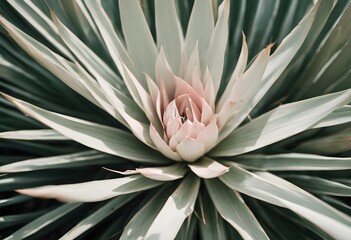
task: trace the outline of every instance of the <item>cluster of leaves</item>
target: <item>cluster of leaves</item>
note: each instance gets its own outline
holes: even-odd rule
[[[312,1],[300,0],[295,1],[263,0],[230,1],[229,30],[222,81],[219,92],[223,93],[239,57],[243,31],[247,35],[250,61],[270,42],[275,42],[274,51],[311,8],[315,9],[314,16],[307,15],[290,37],[286,39],[280,58],[271,64],[277,79],[250,114],[250,118],[208,155],[217,161],[206,158],[190,166],[192,173],[185,164],[174,166],[170,160],[136,140],[128,129],[95,103],[92,97],[76,82],[77,72],[75,62],[83,65],[82,71],[107,79],[119,78],[108,39],[111,30],[124,40],[125,29],[120,2],[128,0],[57,0],[8,0],[0,2],[0,90],[7,99],[0,97],[0,221],[1,237],[8,239],[41,239],[45,237],[69,239],[79,238],[94,239],[158,237],[162,239],[174,238],[181,239],[320,239],[347,238],[351,232],[350,207],[347,201],[351,194],[351,106],[347,105],[350,101],[351,77],[351,5],[349,0],[341,1],[321,0],[314,6]],[[141,6],[153,38],[157,40],[156,14],[155,5],[162,0],[141,0]],[[186,33],[194,1],[175,0],[182,31]],[[38,189],[48,196],[77,203],[63,203],[53,200],[43,200],[19,194],[14,190],[38,187],[48,185],[58,186]],[[213,17],[218,18],[220,0],[213,0]],[[125,177],[119,173],[138,167],[137,175]],[[309,20],[311,25],[305,39],[300,32]],[[217,178],[207,179],[213,171],[227,172]],[[155,181],[155,169],[164,171],[160,179]],[[118,174],[102,168],[117,169]],[[24,115],[17,108],[41,122]],[[297,53],[291,56],[294,47]],[[106,24],[106,17],[112,25]]]

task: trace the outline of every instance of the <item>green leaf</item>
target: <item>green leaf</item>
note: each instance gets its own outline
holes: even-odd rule
[[[337,52],[330,58],[330,62],[327,63],[323,68],[319,70],[318,74],[313,80],[315,84],[309,88],[313,89],[307,95],[307,97],[312,97],[331,92],[332,89],[346,76],[350,73],[350,69],[348,63],[351,59],[351,42],[350,39],[341,51]],[[346,85],[350,88],[351,84]]]
[[[59,132],[63,135],[82,144],[97,150],[129,159],[142,162],[155,163],[165,163],[167,160],[158,153],[137,140],[134,136],[124,131],[114,128],[98,124],[52,112],[42,109],[20,100],[5,95],[11,101],[22,111]]]
[[[16,195],[16,196],[5,199],[0,199],[0,208],[5,207],[6,207],[22,203],[27,201],[33,198],[30,197],[21,195]]]
[[[193,8],[191,12],[186,34],[185,41],[185,48],[187,56],[189,57],[193,49],[198,43],[198,47],[200,56],[200,69],[204,70],[206,62],[206,50],[210,41],[211,35],[213,31],[214,25],[213,13],[211,1],[207,0],[195,0]],[[186,59],[182,59],[183,62]]]
[[[306,234],[304,234],[302,230],[292,223],[291,218],[282,215],[282,209],[271,205],[268,205],[265,203],[252,198],[247,198],[247,202],[250,206],[252,210],[255,214],[255,216],[260,222],[264,228],[269,237],[279,239],[285,239],[285,240],[289,239],[289,236],[293,236],[293,238],[306,239]],[[303,221],[300,217],[295,217],[298,219],[304,224],[306,224],[306,221]],[[294,216],[296,214],[290,214]]]
[[[103,206],[102,206],[81,221],[76,225],[68,232],[59,239],[75,239],[92,228],[94,227],[110,215],[128,203],[138,195],[136,194],[130,194],[128,195],[123,196],[115,197],[117,198],[111,200]]]
[[[351,169],[351,158],[331,157],[310,154],[290,153],[285,154],[268,155],[254,154],[248,154],[241,156],[233,158],[233,162],[226,162],[226,164],[230,165],[238,163],[243,166],[247,169],[257,169],[271,171],[321,171],[344,170]]]
[[[213,202],[220,215],[230,224],[235,228],[244,239],[269,239],[263,229],[260,225],[251,211],[245,203],[239,194],[225,186],[222,182],[216,179],[206,180],[205,181],[206,186]]]
[[[151,97],[147,90],[146,83],[147,82],[140,82],[126,66],[127,65],[123,64],[123,78],[128,90],[132,97],[134,101],[142,110],[151,122],[159,121],[158,120],[157,115],[154,104],[152,101]],[[141,83],[144,83],[144,87],[143,87]]]
[[[27,158],[27,156],[22,155],[22,156],[20,155],[14,156],[2,154],[1,157],[0,164],[3,165],[11,163],[22,160]]]
[[[10,215],[0,216],[0,230],[11,227],[16,227],[14,226],[22,225],[40,216],[45,210],[40,210],[42,211],[36,211],[28,213],[14,214]]]
[[[69,202],[93,202],[100,201],[115,197],[121,195],[137,192],[148,189],[158,186],[162,184],[162,182],[156,181],[146,178],[141,175],[135,175],[128,177],[104,180],[99,180],[87,182],[72,184],[45,186],[35,188],[18,190],[16,190],[22,194],[29,195],[34,197],[49,198],[54,198],[60,201]]]
[[[86,181],[88,176],[84,174],[92,175],[94,172],[88,169],[83,173],[77,170],[65,169],[64,170],[60,169],[54,169],[56,170],[34,171],[30,172],[8,173],[4,174],[0,174],[0,191],[11,191],[20,188],[31,188],[44,185],[42,184],[60,184],[69,182]]]
[[[176,164],[172,165],[163,167],[153,167],[141,168],[137,168],[134,170],[127,170],[122,172],[111,169],[105,169],[107,170],[118,173],[124,175],[128,175],[141,174],[147,178],[159,181],[173,181],[179,179],[183,177],[187,171],[187,168],[182,164]]]
[[[155,16],[156,24],[157,44],[159,49],[163,48],[173,72],[179,72],[181,55],[184,43],[184,39],[182,31],[178,17],[176,11],[176,7],[174,1],[155,0]]]
[[[227,48],[228,32],[228,22],[230,7],[230,0],[224,0],[220,10],[219,17],[211,35],[208,47],[206,53],[206,64],[213,80],[214,92],[217,94],[219,87],[221,82],[224,64],[226,48]]]
[[[22,172],[39,170],[46,169],[68,168],[77,167],[82,167],[91,165],[118,164],[125,163],[125,160],[119,159],[113,156],[102,153],[95,151],[85,151],[71,154],[48,157],[30,159],[16,162],[1,166],[0,167],[0,172],[7,172],[5,173],[14,172]]]
[[[93,76],[97,79],[102,78],[111,84],[115,85],[119,85],[123,86],[123,82],[111,68],[100,58],[87,46],[71,31],[63,24],[60,21],[54,13],[52,16],[61,37],[67,46],[72,52],[75,56]]]
[[[6,79],[7,80],[13,84],[17,84],[18,88],[19,87],[21,86],[27,88],[25,89],[30,89],[31,93],[33,91],[40,93],[40,91],[39,90],[43,87],[41,86],[40,86],[35,78],[32,73],[29,73],[25,71],[27,69],[21,68],[23,66],[17,66],[10,61],[10,59],[5,59],[5,57],[0,55],[0,71],[2,78]],[[12,80],[16,79],[16,81]]]
[[[141,72],[137,71],[129,56],[129,55],[123,44],[122,40],[119,37],[115,31],[110,19],[108,17],[102,6],[101,0],[92,0],[84,2],[92,15],[97,26],[108,49],[110,55],[119,71],[119,72],[123,77],[123,63],[138,77],[138,79],[142,76]]]
[[[209,154],[216,157],[221,156],[233,156],[252,151],[292,136],[308,129],[321,119],[325,117],[334,110],[343,106],[351,101],[351,90],[347,90],[345,91],[326,95],[306,100],[280,106],[262,115],[236,130],[232,133],[223,141],[216,146]]]
[[[61,62],[68,71],[75,75],[75,79],[81,83],[90,93],[97,102],[98,103],[97,105],[103,109],[121,123],[126,126],[127,126],[127,124],[124,119],[118,111],[113,107],[105,93],[101,88],[101,87],[95,79],[88,73],[87,73],[85,69],[77,63],[73,65],[63,60]]]
[[[108,226],[107,223],[100,233],[99,234],[98,239],[101,240],[109,239],[114,238],[122,232],[125,226],[125,219],[129,218],[129,212],[123,212],[120,216],[119,214],[117,219],[116,217]]]
[[[80,73],[85,80],[83,82],[85,87],[89,89],[93,95],[105,109],[119,121],[129,128],[130,128],[134,135],[149,146],[153,147],[153,143],[148,133],[149,127],[147,119],[144,113],[133,100],[129,98],[123,90],[125,87],[125,83],[117,76],[113,72],[110,68],[106,65],[80,41],[78,37],[71,32],[54,16],[55,21],[58,26],[60,34],[66,43],[79,59],[95,77],[98,82],[98,85],[95,80],[89,79],[92,77],[79,66]],[[107,100],[110,102],[114,109],[109,109],[111,108],[110,104],[105,101]],[[98,63],[98,67],[94,66]]]
[[[279,8],[279,4],[286,4],[288,3],[283,3],[279,1],[270,0],[266,1],[258,1],[254,14],[252,14],[252,21],[246,24],[247,30],[242,29],[248,37],[248,45],[250,48],[251,56],[254,56],[261,48],[269,43],[273,39],[277,39],[273,35],[273,26],[275,22],[280,21],[276,18],[279,11],[282,12],[282,8]],[[295,13],[291,7],[286,14],[293,14]],[[252,6],[246,6],[253,12]],[[251,15],[250,13],[245,13],[246,16]]]
[[[346,203],[341,200],[339,200],[335,198],[330,196],[322,195],[320,198],[324,201],[326,202],[340,211],[341,211],[350,216],[351,216],[351,207]]]
[[[51,43],[65,55],[71,57],[70,52],[66,49],[61,40],[58,36],[55,26],[52,22],[35,4],[35,2],[24,0],[25,1],[12,0],[6,1],[11,4],[19,13],[22,16],[38,31],[40,32],[42,36],[48,40]]]
[[[316,137],[310,140],[303,142],[297,146],[294,150],[295,151],[309,153],[328,155],[336,154],[349,151],[351,148],[350,135],[351,137],[351,128],[348,128],[343,130],[324,137]]]
[[[218,213],[210,197],[207,192],[204,191],[199,194],[198,200],[198,205],[200,209],[194,211],[199,212],[201,211],[201,219],[199,219],[199,224],[201,239],[206,240],[214,240],[212,239],[220,240],[224,240],[228,239],[223,218],[219,217]]]
[[[45,186],[34,188],[17,190],[17,192],[35,197],[48,198],[54,198],[60,201],[69,202],[95,202],[104,200],[118,196],[131,193],[137,192],[148,189],[153,188],[162,184],[162,182],[152,180],[145,177],[141,175],[135,175],[128,177],[93,181],[80,183],[59,185]]]
[[[63,64],[68,61],[63,58],[59,55],[55,53],[45,46],[29,36],[14,26],[4,18],[0,17],[0,22],[5,28],[13,38],[24,50],[38,62],[46,68],[61,80],[68,86],[74,90],[93,103],[99,106],[99,105],[91,94],[79,80],[76,76],[63,67]]]
[[[317,43],[316,41],[317,37],[322,36],[321,32],[323,28],[326,29],[325,25],[333,9],[336,2],[335,0],[320,0],[319,7],[312,25],[305,40],[291,62],[282,74],[263,99],[259,103],[258,107],[266,105],[276,101],[279,99],[283,98],[287,95],[292,96],[301,92],[306,89],[295,89],[290,86],[296,83],[296,73],[301,73],[301,69],[305,64],[309,62],[309,55],[314,52],[315,52]],[[300,6],[304,4],[308,5],[312,1],[306,1],[297,3],[298,8],[305,10],[305,8]],[[288,9],[288,14],[295,14],[295,19],[297,13]],[[307,79],[303,79],[304,82],[308,81]],[[322,93],[318,95],[326,94]]]
[[[173,181],[177,179],[183,178],[187,170],[184,165],[180,164],[174,164],[174,165],[163,167],[156,167],[142,168],[138,168],[135,170],[144,176],[151,179],[161,181]]]
[[[149,228],[160,211],[164,205],[167,199],[171,194],[174,189],[168,185],[165,185],[144,205],[142,207],[133,217],[128,223],[125,227],[123,232],[120,238],[121,240],[136,239],[143,239]]]
[[[234,129],[238,127],[242,120],[239,116],[241,116],[245,110],[250,106],[252,98],[256,95],[257,91],[260,89],[261,79],[269,62],[270,52],[272,45],[268,45],[265,49],[262,50],[254,61],[249,68],[245,72],[243,75],[237,75],[236,69],[232,76],[228,87],[232,88],[229,92],[227,99],[220,99],[224,101],[223,107],[219,108],[218,119],[218,124],[220,129],[219,140],[220,142],[229,135]],[[246,46],[244,41],[243,50],[243,55],[245,50]],[[245,36],[244,39],[245,42]]]
[[[62,16],[62,18],[70,29],[74,32],[78,34],[81,40],[87,44],[97,54],[105,59],[105,61],[110,61],[106,53],[108,52],[99,31],[93,18],[88,10],[86,6],[87,1],[81,0],[75,1],[51,1],[44,4],[48,5],[49,9],[59,16]]]
[[[175,240],[192,240],[196,238],[197,234],[196,229],[198,220],[194,214],[191,214],[183,223],[176,236]]]
[[[205,157],[200,160],[197,161],[192,164],[188,164],[189,168],[198,176],[201,178],[214,178],[222,175],[228,171],[229,171],[229,168],[225,166],[218,162],[206,157]]]
[[[282,221],[281,224],[276,224],[279,226],[276,226],[277,230],[283,232],[283,236],[299,236],[300,239],[305,239],[308,234],[311,239],[319,239],[318,236],[324,240],[332,240],[336,239],[327,234],[322,230],[310,222],[307,221],[290,211],[285,209],[279,208],[271,205],[266,207],[270,215],[273,212],[275,212],[282,217],[279,221]],[[287,224],[288,226],[283,227]],[[277,216],[272,216],[273,218]],[[307,231],[310,230],[311,232]],[[286,237],[281,237],[284,238]]]
[[[50,129],[42,129],[38,130],[21,130],[15,131],[1,132],[0,134],[0,138],[5,139],[24,140],[46,140],[50,141],[55,140],[68,140],[70,139],[66,137],[54,130]]]
[[[13,79],[16,79],[17,84],[24,83],[20,86],[26,87],[25,88],[28,92],[35,93],[39,92],[38,96],[47,96],[50,94],[51,97],[55,96],[59,96],[59,94],[66,94],[61,90],[62,85],[58,84],[55,78],[52,78],[52,75],[48,72],[35,61],[29,56],[25,54],[23,50],[18,49],[17,47],[13,47],[14,45],[9,43],[4,36],[4,38],[0,38],[0,46],[5,50],[4,53],[8,52],[8,54],[2,56],[5,60],[1,60],[2,64],[5,68],[5,73],[4,77],[6,80],[6,69],[16,76],[21,72],[22,77],[19,77],[8,79],[8,80],[13,82]],[[42,80],[43,76],[45,78],[48,84],[46,85],[42,84]],[[17,71],[20,67],[21,71]],[[28,81],[27,77],[28,78],[32,81]],[[55,86],[55,91],[53,87],[53,86]],[[26,73],[23,75],[24,71]]]
[[[145,114],[142,110],[133,100],[128,97],[124,95],[124,93],[120,91],[115,88],[110,84],[103,79],[98,79],[99,83],[105,94],[105,95],[112,105],[117,111],[120,115],[119,121],[123,123],[133,132],[135,136],[149,146],[154,148],[154,144],[150,137],[149,130],[149,122]]]
[[[236,126],[234,126],[234,129],[242,123],[248,115],[259,102],[283,72],[292,60],[300,48],[304,41],[310,29],[321,2],[317,2],[314,6],[310,11],[290,33],[284,39],[278,47],[270,57],[266,70],[262,78],[260,86],[254,97],[250,99],[241,112],[238,116]]]
[[[299,78],[293,81],[297,81],[296,89],[298,89],[294,99],[300,99],[303,97],[315,96],[324,93],[326,89],[322,87],[328,87],[336,81],[340,77],[347,74],[349,68],[347,64],[351,55],[346,54],[350,49],[350,37],[351,25],[349,24],[351,19],[351,4],[348,2],[345,10],[338,19],[335,25],[331,29],[329,34],[322,44],[323,44],[310,61],[308,66],[305,68],[304,72],[300,74]],[[345,59],[341,63],[342,58],[339,57],[344,53]],[[337,68],[338,72],[333,72],[335,67]],[[349,88],[350,84],[348,84]]]
[[[148,74],[151,78],[155,79],[155,66],[157,54],[157,50],[149,28],[144,15],[141,8],[139,1],[135,0],[119,0],[120,16],[121,18],[122,28],[126,44],[131,58],[136,67],[140,72],[144,72]]]
[[[350,197],[351,195],[351,187],[339,182],[318,177],[305,175],[299,175],[285,174],[281,176],[283,177],[287,180],[306,190],[306,191],[318,194],[321,194],[337,196]]]
[[[156,217],[145,235],[144,239],[174,239],[182,225],[185,219],[193,212],[195,203],[199,189],[200,183],[200,179],[192,175],[188,175],[174,192],[168,199]]]
[[[335,110],[322,119],[312,126],[312,128],[319,128],[333,126],[346,123],[351,122],[351,106],[349,105],[347,105]]]
[[[232,166],[229,172],[221,176],[220,179],[229,187],[242,193],[278,206],[287,208],[306,219],[321,229],[330,236],[336,239],[344,239],[346,240],[351,233],[351,218],[333,208],[307,192],[288,182],[274,175],[267,172],[261,172],[251,173],[239,167]]]
[[[242,40],[240,54],[237,61],[234,71],[232,72],[230,77],[228,81],[225,85],[225,88],[216,105],[216,111],[219,112],[222,108],[224,104],[229,98],[229,97],[235,89],[233,87],[238,79],[238,76],[242,76],[247,67],[248,53],[248,47],[246,41],[246,37],[243,32],[242,35]],[[262,73],[260,75],[259,72],[260,70],[257,72],[252,69],[252,70],[249,71],[256,76],[253,77],[257,78],[261,78],[263,73],[265,69],[262,69]],[[238,93],[242,94],[243,93],[239,91]],[[257,81],[259,81],[256,79],[252,79]],[[253,66],[251,63],[251,67]]]
[[[61,206],[39,217],[33,221],[21,228],[16,231],[6,238],[4,239],[9,240],[24,239],[31,236],[40,231],[42,231],[48,226],[55,223],[56,221],[65,216],[69,213],[81,206],[81,203],[67,203],[69,204],[64,204]]]

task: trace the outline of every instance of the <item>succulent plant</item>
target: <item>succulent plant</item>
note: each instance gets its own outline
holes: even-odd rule
[[[0,2],[0,144],[1,238],[14,239],[237,239],[348,239],[351,234],[351,211],[348,202],[351,192],[351,105],[351,1],[318,0],[310,1],[248,0],[244,1],[214,0],[8,0]]]

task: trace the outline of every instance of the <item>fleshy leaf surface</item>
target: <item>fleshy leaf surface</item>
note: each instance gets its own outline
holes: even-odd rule
[[[189,175],[185,178],[184,178],[179,186],[168,199],[154,220],[146,234],[144,239],[174,239],[182,224],[189,215],[193,212],[196,198],[198,194],[200,183],[200,179],[195,177],[194,175]]]
[[[54,198],[60,201],[69,202],[93,202],[100,201],[112,198],[121,195],[137,192],[148,189],[158,186],[162,184],[162,182],[152,180],[148,179],[141,175],[135,175],[128,177],[104,180],[99,180],[87,182],[72,184],[56,185],[39,187],[35,188],[17,190],[19,193],[35,197],[48,198]]]
[[[332,237],[346,240],[351,233],[351,218],[345,214],[336,210],[319,199],[309,193],[279,177],[267,172],[259,172],[251,173],[239,167],[232,166],[229,172],[221,176],[220,179],[229,187],[242,193],[278,206],[288,208],[317,226]]]
[[[345,105],[351,101],[351,90],[346,90],[341,92],[326,95],[280,106],[264,114],[241,127],[236,130],[220,143],[210,152],[210,156],[233,156],[252,151],[292,136],[309,128],[321,119],[325,117],[334,110]]]

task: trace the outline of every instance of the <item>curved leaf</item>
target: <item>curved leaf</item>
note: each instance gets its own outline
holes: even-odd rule
[[[148,189],[158,186],[162,184],[162,182],[152,180],[144,177],[140,175],[136,175],[128,177],[104,180],[99,180],[87,182],[72,184],[56,185],[39,187],[35,188],[16,190],[22,194],[29,195],[34,197],[49,198],[54,198],[60,201],[69,202],[93,202],[100,201],[112,198],[121,195],[137,192]]]
[[[177,15],[176,8],[174,1],[155,0],[155,19],[156,23],[157,43],[159,50],[162,47],[172,68],[173,72],[178,72],[180,67],[180,62],[181,54],[183,47],[184,43],[184,39],[182,31],[179,20]]]
[[[351,122],[351,106],[349,105],[347,105],[335,110],[331,113],[312,126],[312,128],[319,128],[333,126],[346,123]]]
[[[101,207],[97,210],[81,221],[68,232],[59,239],[64,239],[66,240],[71,239],[75,239],[93,227],[98,224],[110,215],[126,204],[138,195],[136,194],[128,194],[130,195],[121,196],[111,200],[108,203]]]
[[[351,186],[349,186],[340,182],[335,181],[322,178],[313,176],[303,175],[289,174],[285,174],[281,176],[283,177],[287,180],[293,183],[309,192],[319,194],[338,196],[349,197],[351,196]]]
[[[11,97],[7,95],[4,95],[22,111],[28,115],[51,127],[65,136],[94,149],[111,154],[137,161],[153,163],[163,163],[167,160],[158,153],[137,140],[133,135],[119,129],[93,123],[79,119],[48,111],[32,105],[23,101]]]
[[[24,0],[25,1],[11,0],[6,1],[11,4],[30,24],[38,31],[39,31],[44,38],[45,38],[64,54],[69,57],[72,57],[69,51],[65,47],[62,43],[61,39],[58,37],[57,30],[51,20],[51,19],[46,16],[35,4],[35,2]]]
[[[215,93],[217,94],[219,87],[221,82],[224,64],[225,56],[225,52],[227,47],[228,33],[228,22],[230,7],[230,0],[224,0],[221,6],[219,17],[211,35],[207,52],[206,60],[206,64],[211,75],[213,80],[214,88]]]
[[[229,171],[229,167],[225,166],[218,162],[206,157],[205,157],[200,160],[199,160],[192,164],[188,164],[189,168],[198,176],[202,178],[208,179],[209,178],[214,178],[220,176]]]
[[[304,41],[310,29],[321,2],[318,2],[312,9],[300,22],[281,43],[278,47],[270,57],[267,67],[263,75],[259,88],[254,97],[250,99],[240,111],[237,116],[236,124],[230,128],[234,129],[242,123],[248,115],[259,102],[279,77],[291,61],[300,48]],[[224,135],[222,139],[227,136],[228,135]],[[230,133],[229,130],[226,134]]]
[[[238,163],[243,166],[247,169],[255,169],[271,171],[321,171],[344,170],[351,169],[351,158],[332,157],[328,157],[319,155],[310,154],[290,153],[285,154],[268,155],[254,154],[248,154],[241,156],[239,156],[233,159],[234,162],[226,162],[226,164],[230,165]]]
[[[200,184],[200,180],[192,175],[188,175],[174,192],[168,199],[165,204],[156,217],[145,235],[144,239],[174,239],[182,225],[185,219],[193,212],[196,198],[198,194]]]
[[[200,69],[204,70],[206,62],[205,63],[206,58],[205,54],[213,31],[214,25],[213,13],[212,4],[210,0],[195,0],[193,8],[190,17],[187,29],[185,40],[185,46],[186,56],[190,56],[191,52],[198,43],[198,47],[200,55]],[[184,55],[182,60],[184,62]]]
[[[251,173],[239,167],[232,166],[229,172],[221,176],[220,179],[229,187],[235,190],[250,196],[278,206],[288,208],[314,224],[328,234],[336,239],[348,239],[348,237],[351,233],[351,218],[343,213],[338,211],[307,192],[288,182],[274,175],[267,172],[261,172]]]
[[[19,172],[34,171],[44,169],[69,168],[74,167],[81,167],[89,165],[95,165],[112,164],[112,163],[116,164],[125,163],[125,161],[117,158],[113,156],[95,151],[85,151],[71,154],[55,156],[49,157],[37,158],[20,161],[1,166],[0,167],[0,172],[7,172],[5,173],[14,172]]]
[[[351,128],[347,128],[341,131],[336,132],[326,136],[320,137],[316,137],[310,140],[305,141],[299,144],[294,150],[295,151],[307,153],[313,153],[318,154],[329,155],[341,153],[351,150],[351,144],[350,140],[351,132]]]
[[[53,224],[59,219],[78,208],[78,207],[82,205],[81,203],[67,203],[39,217],[33,221],[21,228],[16,231],[6,238],[4,239],[9,240],[24,239],[31,236],[36,233],[40,231],[51,224]]]
[[[343,106],[351,101],[351,90],[347,90],[340,92],[326,95],[306,100],[288,104],[278,107],[269,112],[262,115],[236,130],[220,143],[210,152],[210,156],[233,156],[252,151],[292,136],[309,128],[321,119],[325,117],[334,110]]]
[[[156,180],[159,181],[173,181],[179,179],[183,177],[187,171],[187,170],[183,164],[176,164],[172,165],[163,167],[155,167],[139,168],[134,169],[136,170],[117,171],[112,169],[104,168],[107,170],[118,173],[124,175],[129,175],[140,174],[150,179]]]
[[[166,185],[157,192],[134,216],[128,223],[125,227],[120,239],[123,240],[135,239],[138,240],[144,239],[144,237],[155,218],[162,208],[168,198],[174,189],[170,186]]]
[[[38,130],[21,130],[15,131],[1,132],[0,135],[0,139],[6,139],[25,140],[50,140],[48,141],[57,140],[68,140],[70,139],[66,137],[54,130],[50,129],[42,129]]]
[[[211,180],[206,180],[205,184],[217,210],[224,219],[235,228],[244,239],[269,239],[268,237],[251,211],[238,193],[232,190],[227,187],[220,181],[216,179]]]
[[[123,32],[128,51],[133,62],[139,71],[147,73],[151,78],[155,79],[155,66],[157,54],[157,50],[152,36],[144,15],[141,8],[139,1],[135,0],[119,0],[120,15],[121,19],[122,27]]]
[[[123,63],[134,73],[132,74],[137,74],[135,67],[130,58],[127,51],[124,46],[122,41],[119,37],[115,31],[111,21],[108,17],[107,13],[103,9],[101,0],[91,0],[89,1],[85,1],[85,4],[89,10],[92,15],[106,45],[110,55],[119,71],[119,72],[123,77]],[[140,73],[136,76],[140,77],[141,75]]]

